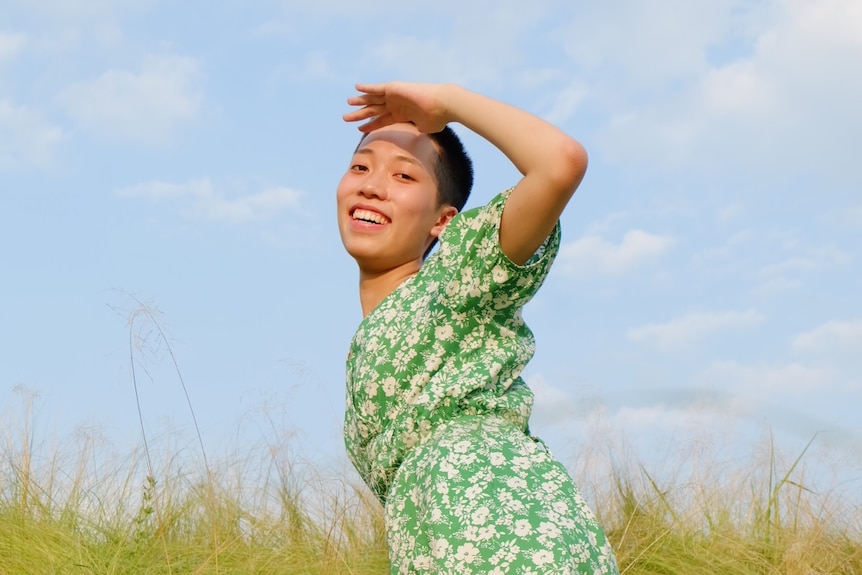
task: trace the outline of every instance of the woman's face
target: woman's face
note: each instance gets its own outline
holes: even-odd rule
[[[441,231],[456,210],[452,207],[439,204],[435,167],[438,157],[433,141],[410,124],[395,124],[370,133],[363,140],[351,160],[349,168],[339,183],[337,190],[338,225],[343,244],[350,255],[356,259],[362,271],[383,272],[413,261],[420,265],[426,250]]]

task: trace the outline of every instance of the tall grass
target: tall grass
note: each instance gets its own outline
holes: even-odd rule
[[[26,417],[20,422],[3,422],[0,449],[0,569],[2,575],[63,574],[384,574],[388,570],[379,504],[364,491],[333,471],[328,475],[291,455],[288,445],[263,444],[254,449],[210,462],[207,470],[188,450],[151,444],[151,463],[139,453],[120,456],[94,433],[81,433],[58,445],[36,440]],[[765,575],[862,574],[862,514],[854,502],[806,488],[806,447],[786,460],[768,444],[765,459],[730,468],[724,463],[673,480],[659,479],[643,466],[618,464],[609,478],[583,480],[615,547],[623,574],[750,574]]]
[[[95,432],[80,432],[55,445],[36,438],[31,421],[33,399],[24,392],[20,419],[0,422],[0,575],[226,574],[342,574],[359,575],[388,573],[380,505],[365,488],[344,479],[353,475],[319,469],[293,454],[289,437],[214,459],[208,459],[197,427],[194,449],[147,437],[141,417],[142,449],[120,456]],[[844,498],[829,489],[815,492],[807,482],[810,443],[786,460],[768,440],[763,457],[741,461],[703,458],[700,453],[683,454],[678,474],[660,476],[631,458],[616,461],[610,468],[590,465],[575,474],[613,543],[622,572],[628,575],[726,574],[731,575],[862,575],[862,513],[857,498]],[[131,377],[137,389],[136,366],[147,372],[146,360],[155,349],[165,350],[191,409],[189,397],[156,311],[135,299],[135,310],[129,314]],[[625,451],[609,447],[614,455]]]
[[[718,464],[712,471],[690,475],[685,480],[661,486],[643,466],[637,473],[614,473],[612,493],[605,493],[606,525],[612,525],[610,534],[624,573],[663,574],[704,573],[773,575],[862,574],[862,512],[852,500],[833,499],[829,492],[816,493],[805,486],[804,456],[811,443],[785,465],[770,441],[767,461],[748,461],[749,467],[732,469]]]
[[[44,445],[33,438],[24,421],[22,429],[8,430],[0,450],[0,575],[83,573],[90,574],[323,574],[386,573],[387,558],[378,503],[341,479],[319,475],[312,467],[291,460],[286,446],[263,445],[249,453],[210,463],[208,470],[183,450],[158,456],[160,445],[151,445],[150,463],[139,453],[119,457],[90,434],[83,433],[60,446]]]

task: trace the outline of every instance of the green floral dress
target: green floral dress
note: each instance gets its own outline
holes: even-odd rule
[[[383,502],[392,574],[432,573],[449,574],[618,574],[610,544],[566,471],[539,439],[529,436],[528,423],[534,397],[519,375],[534,353],[534,336],[522,320],[521,309],[539,289],[559,248],[559,225],[525,266],[514,265],[499,248],[498,229],[508,190],[484,207],[459,214],[444,229],[437,252],[426,260],[419,272],[401,284],[362,321],[352,341],[347,362],[347,405],[344,430],[347,452],[363,479]]]

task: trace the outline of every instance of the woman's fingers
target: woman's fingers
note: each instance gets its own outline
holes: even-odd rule
[[[433,85],[411,84],[394,82],[379,84],[356,84],[356,89],[361,93],[347,99],[347,104],[359,108],[344,115],[344,120],[350,122],[365,120],[371,120],[359,128],[364,132],[380,128],[398,122],[413,122],[421,132],[437,132],[446,125],[446,120],[440,113],[441,108],[436,98]]]
[[[375,117],[369,121],[359,126],[359,130],[364,133],[367,133],[384,127],[396,123],[395,118],[390,114],[383,114]]]
[[[360,109],[354,110],[343,115],[343,119],[346,121],[351,122],[359,121],[383,115],[389,113],[384,105],[376,105],[372,106],[364,106]]]
[[[370,94],[382,95],[385,94],[386,88],[386,83],[372,84],[367,84],[357,83],[354,88],[359,92]]]
[[[360,125],[358,129],[365,133],[396,123],[397,121],[390,111],[388,111],[384,105],[379,106],[366,106],[362,108],[343,115],[344,121],[351,122],[356,122],[366,120],[370,120],[365,123]]]
[[[386,100],[384,95],[371,95],[365,94],[351,97],[347,99],[347,103],[353,106],[376,105],[380,105],[385,104]]]
[[[355,122],[365,120],[371,120],[358,128],[365,133],[395,122],[391,118],[391,111],[387,109],[386,99],[382,85],[371,85],[357,84],[356,89],[364,93],[347,98],[347,104],[359,108],[343,115],[343,119],[348,122]]]

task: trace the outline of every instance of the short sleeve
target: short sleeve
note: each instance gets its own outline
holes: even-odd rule
[[[514,264],[503,252],[500,246],[499,233],[503,209],[512,189],[508,189],[497,196],[486,205],[457,215],[446,227],[441,237],[439,250],[425,264],[435,267],[440,279],[442,298],[448,307],[455,309],[464,309],[476,306],[498,310],[521,307],[533,297],[544,281],[559,250],[560,238],[559,222],[533,256],[523,265]]]

